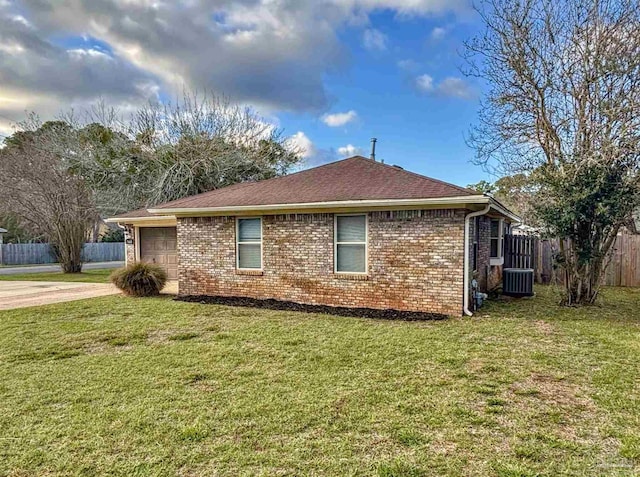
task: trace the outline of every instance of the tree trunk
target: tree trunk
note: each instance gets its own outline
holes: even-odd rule
[[[594,304],[599,292],[601,284],[601,277],[602,273],[595,270],[599,267],[590,266],[586,266],[572,273],[568,273],[566,295],[565,301],[567,305],[589,305]]]
[[[64,223],[60,226],[54,245],[58,260],[64,273],[80,273],[82,270],[82,249],[84,244],[86,232],[85,224],[73,222]]]
[[[64,273],[80,273],[82,270],[81,254],[82,250],[82,242],[79,246],[72,240],[62,242],[56,245],[58,260]]]
[[[602,285],[605,270],[610,258],[610,252],[618,232],[618,228],[614,228],[611,233],[598,244],[594,244],[594,249],[599,251],[587,260],[579,260],[579,253],[574,242],[570,240],[565,244],[561,241],[561,250],[564,260],[564,267],[566,274],[566,293],[564,303],[569,306],[576,305],[591,305],[595,303]]]
[[[67,261],[61,262],[61,267],[63,272],[66,273],[81,273],[82,269],[82,263],[81,261],[71,260],[72,261]]]

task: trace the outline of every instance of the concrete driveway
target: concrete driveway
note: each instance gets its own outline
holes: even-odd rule
[[[82,283],[36,281],[0,281],[0,310],[3,310],[78,300],[116,294],[121,293],[116,287],[110,284]],[[174,295],[178,293],[178,281],[169,281],[162,293]]]
[[[120,293],[118,289],[110,284],[82,283],[31,281],[0,281],[0,310],[4,310],[18,308],[70,301],[116,294]]]

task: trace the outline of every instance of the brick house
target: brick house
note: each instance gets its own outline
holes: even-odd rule
[[[310,304],[415,311],[459,315],[470,310],[470,284],[474,275],[483,291],[500,281],[503,235],[517,217],[490,196],[357,156],[273,179],[238,184],[110,218],[127,229],[127,261],[141,260],[158,263],[167,269],[170,279],[178,279],[180,295],[240,296],[260,299],[267,298]]]

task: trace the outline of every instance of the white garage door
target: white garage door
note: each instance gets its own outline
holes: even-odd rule
[[[175,280],[178,278],[177,261],[177,250],[176,227],[142,227],[139,234],[140,240],[140,259],[143,261],[157,264],[163,267],[167,271],[169,280]]]

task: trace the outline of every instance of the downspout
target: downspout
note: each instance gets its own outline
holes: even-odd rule
[[[470,279],[469,275],[470,271],[470,259],[469,255],[470,233],[470,219],[487,214],[491,208],[491,204],[487,204],[485,208],[479,211],[469,213],[465,217],[464,244],[464,280],[463,311],[465,316],[473,316],[473,313],[469,309],[469,287]]]

